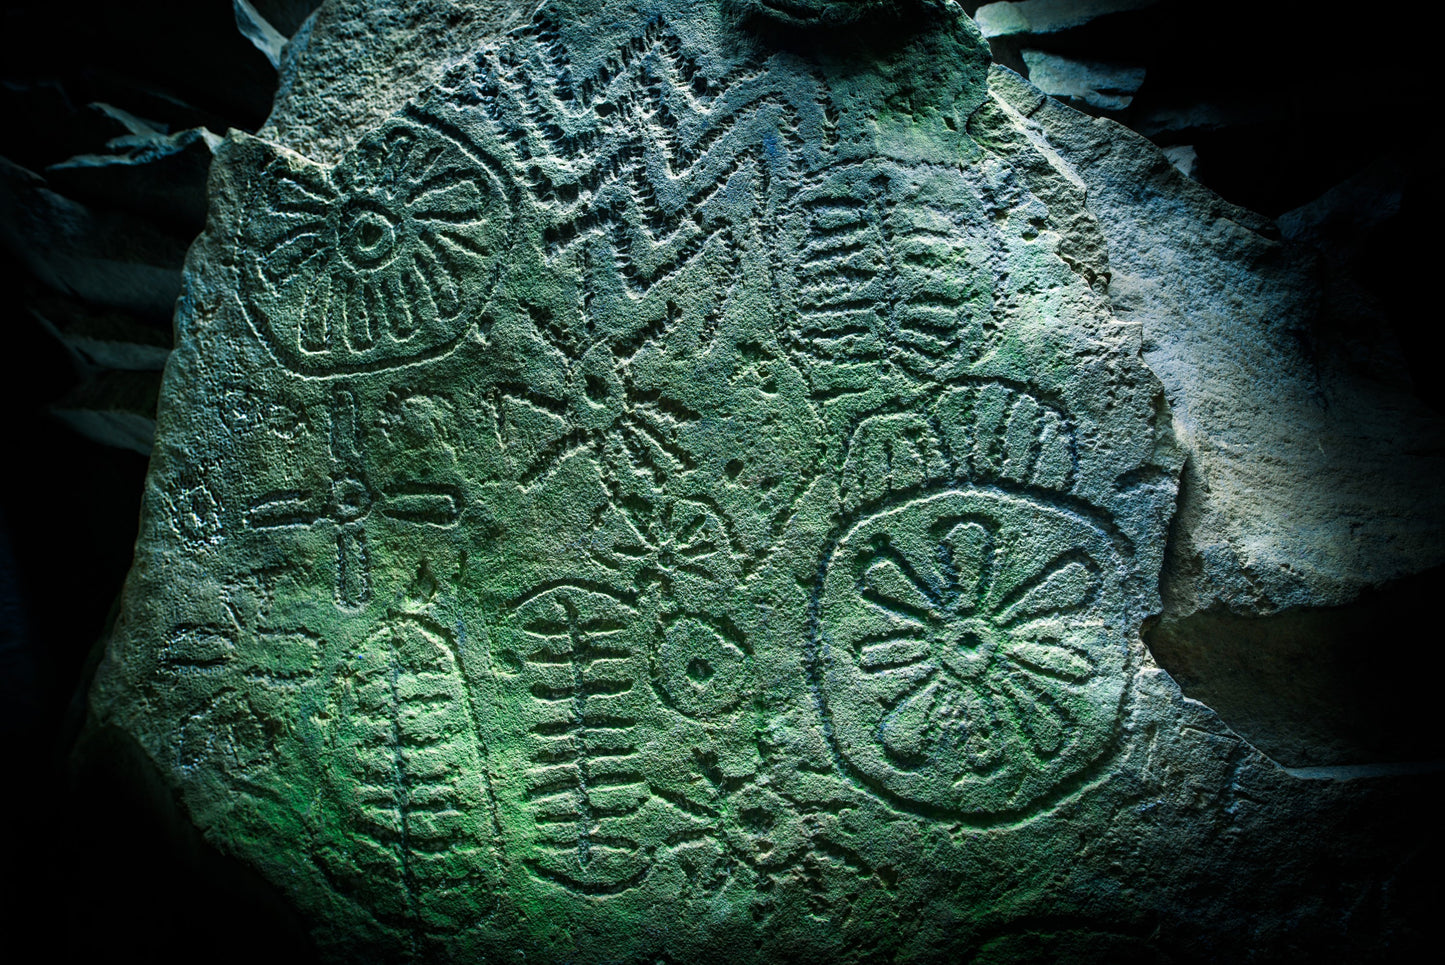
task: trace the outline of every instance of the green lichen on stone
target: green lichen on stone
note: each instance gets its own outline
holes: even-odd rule
[[[968,133],[988,97],[986,46],[969,20],[947,5],[791,4],[769,10],[891,10],[882,39],[808,43],[754,29],[727,4],[576,2],[546,5],[529,24],[475,52],[329,167],[236,132],[217,161],[211,225],[190,262],[134,573],[95,696],[98,719],[132,732],[175,784],[207,835],[265,872],[312,918],[322,947],[337,958],[475,959],[524,950],[529,961],[854,959],[947,954],[1036,889],[1028,882],[1002,896],[979,869],[1007,854],[1045,874],[1060,808],[1079,808],[1120,752],[1176,469],[1136,334],[1060,253],[1056,219],[1014,159]]]

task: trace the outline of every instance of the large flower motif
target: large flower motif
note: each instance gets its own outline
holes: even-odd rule
[[[822,583],[814,671],[822,687],[836,749],[866,783],[904,801],[967,816],[1021,811],[1056,788],[1097,758],[1112,740],[1125,678],[1122,614],[1114,554],[1105,535],[1080,516],[1030,500],[984,491],[947,491],[884,509],[865,518],[843,535],[828,562]]]
[[[421,120],[397,118],[360,142],[335,168],[325,168],[288,154],[267,166],[258,180],[258,200],[245,225],[243,287],[254,325],[285,365],[308,374],[327,374],[385,367],[435,355],[453,346],[473,321],[472,313],[494,286],[500,258],[511,236],[512,206],[499,165]]]

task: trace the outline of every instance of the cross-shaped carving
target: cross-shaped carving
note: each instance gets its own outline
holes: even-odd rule
[[[417,482],[401,482],[381,490],[371,485],[362,453],[357,399],[350,389],[343,387],[332,393],[330,424],[330,489],[308,494],[291,491],[273,491],[262,496],[250,508],[246,517],[251,528],[265,530],[330,524],[335,529],[337,546],[336,600],[339,606],[351,608],[363,606],[371,596],[365,525],[374,512],[408,522],[445,527],[456,523],[460,514],[460,491],[455,487]]]

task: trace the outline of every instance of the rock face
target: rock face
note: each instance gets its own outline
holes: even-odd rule
[[[1158,0],[1019,0],[1019,2],[996,2],[979,5],[974,14],[983,35],[988,38],[1012,36],[1020,34],[1039,35],[1064,31],[1109,14],[1131,11],[1152,5]]]
[[[1164,382],[1179,436],[1190,454],[1165,590],[1170,617],[1213,608],[1246,614],[1348,602],[1359,590],[1445,563],[1445,494],[1437,482],[1444,467],[1441,420],[1418,402],[1385,326],[1344,289],[1342,274],[1310,241],[1329,253],[1327,199],[1282,219],[1286,238],[1268,220],[1224,201],[1171,167],[1164,155],[1144,139],[1107,120],[1086,118],[1041,96],[1007,71],[994,69],[992,88],[1067,165],[1086,192],[1108,253],[1115,313],[1143,325],[1145,361]],[[1375,212],[1388,206],[1373,192],[1359,208]],[[1322,292],[1319,279],[1328,268],[1340,280]]]
[[[984,39],[955,6],[935,3],[694,4],[550,3],[509,33],[474,43],[424,87],[348,108],[356,119],[384,102],[392,112],[357,131],[325,126],[321,99],[292,98],[260,138],[232,132],[213,165],[210,219],[187,264],[134,568],[92,698],[92,731],[126,734],[142,748],[212,842],[263,872],[312,923],[320,949],[334,960],[808,961],[1073,959],[1163,961],[1203,942],[1221,955],[1338,943],[1343,910],[1373,902],[1386,933],[1410,935],[1377,882],[1315,898],[1308,921],[1281,932],[1318,866],[1355,885],[1392,845],[1346,834],[1350,815],[1409,801],[1347,798],[1332,784],[1301,785],[1251,749],[1154,667],[1138,636],[1157,594],[1181,461],[1161,383],[1145,365],[1141,329],[1110,306],[1105,237],[1077,176],[990,77]],[[1281,871],[1306,826],[1322,850]],[[282,61],[334,55],[291,46]]]
[[[1376,687],[1357,671],[1373,640],[1413,639],[1423,618],[1416,602],[1431,579],[1406,580],[1445,563],[1445,493],[1437,483],[1445,469],[1441,418],[1421,402],[1379,300],[1356,280],[1360,237],[1399,208],[1403,176],[1398,164],[1378,163],[1315,202],[1272,222],[1225,202],[1172,168],[1162,152],[1112,121],[1082,117],[995,67],[990,88],[1039,143],[1056,154],[1086,193],[1086,206],[1098,223],[1079,222],[1075,244],[1107,247],[1113,310],[1143,326],[1145,360],[1164,383],[1178,438],[1188,453],[1162,581],[1164,609],[1150,643],[1154,654],[1194,698],[1204,700],[1256,746],[1285,766],[1318,766],[1432,759],[1440,754],[1419,714],[1434,699],[1424,685],[1400,680]],[[1397,656],[1412,667],[1411,680],[1432,680],[1439,669],[1433,648],[1407,646]]]

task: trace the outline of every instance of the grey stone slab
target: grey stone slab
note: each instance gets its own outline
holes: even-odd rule
[[[1261,216],[1229,204],[1173,168],[1163,151],[1114,122],[1089,118],[1046,99],[1012,74],[996,68],[993,89],[1031,123],[1085,190],[1107,245],[1114,311],[1143,325],[1145,359],[1165,384],[1178,434],[1190,454],[1165,579],[1166,614],[1180,617],[1216,607],[1243,614],[1349,602],[1359,591],[1441,564],[1442,552],[1441,419],[1417,399],[1387,328],[1368,315],[1325,324],[1338,306],[1321,298],[1319,253],[1303,225],[1327,220],[1297,215],[1288,220],[1294,241]]]
[[[979,5],[973,16],[985,38],[1008,37],[1023,35],[1051,35],[1081,26],[1106,15],[1142,9],[1153,5],[1159,0],[1019,0],[1019,2],[996,2]]]
[[[1031,82],[1047,95],[1078,100],[1091,107],[1105,111],[1118,111],[1128,107],[1145,78],[1145,68],[1135,65],[1083,61],[1033,49],[1025,49],[1020,52]]]

